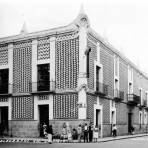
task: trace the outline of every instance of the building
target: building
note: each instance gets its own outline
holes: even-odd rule
[[[28,33],[24,25],[19,35],[2,38],[0,40],[0,123],[5,122],[5,133],[11,136],[26,137],[35,137],[42,136],[41,127],[40,125],[44,123],[53,125],[54,131],[59,132],[63,123],[68,122],[72,127],[76,127],[79,123],[92,122],[99,127],[99,131],[100,137],[110,136],[112,127],[113,124],[117,124],[118,130],[117,135],[124,135],[129,133],[131,126],[135,126],[135,132],[138,133],[147,132],[148,122],[148,106],[147,102],[148,96],[148,77],[143,73],[131,62],[106,41],[97,34],[90,26],[89,20],[86,14],[81,10],[77,18],[70,24],[66,26],[38,32]]]

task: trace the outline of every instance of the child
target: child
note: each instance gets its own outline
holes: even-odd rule
[[[93,135],[94,142],[97,142],[98,141],[99,133],[99,132],[97,124],[94,128]]]

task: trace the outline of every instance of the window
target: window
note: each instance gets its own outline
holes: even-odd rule
[[[41,64],[43,65],[38,65],[38,80],[37,84],[38,88],[38,91],[48,91],[50,87],[50,81],[49,83],[50,79],[50,73],[49,68],[50,70],[49,65],[50,64]]]
[[[139,116],[139,125],[141,129],[142,121],[142,113],[140,111]]]
[[[87,70],[87,78],[89,78],[89,67],[90,55],[91,48],[90,47],[86,54],[86,62],[87,66],[85,67],[87,67],[86,72]]]
[[[8,88],[9,80],[8,76],[9,78],[9,70],[7,69],[1,69],[0,72],[0,94],[4,94],[8,93]]]
[[[98,66],[96,66],[96,91],[99,91],[99,85],[100,87],[99,83],[101,83],[99,81],[100,77],[99,79],[100,71],[100,67]]]

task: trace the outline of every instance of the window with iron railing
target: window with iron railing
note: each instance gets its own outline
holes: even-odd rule
[[[48,91],[50,88],[50,77],[49,64],[40,64],[42,65],[38,65],[38,76],[37,87],[37,91]]]

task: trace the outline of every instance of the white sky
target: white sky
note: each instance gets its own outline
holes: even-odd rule
[[[120,51],[135,64],[139,66],[141,70],[148,74],[148,56],[147,58],[148,50],[148,1],[144,0],[0,0],[0,37],[19,34],[19,33],[25,20],[27,26],[28,32],[38,31],[55,27],[66,25],[72,22],[78,15],[81,4],[83,4],[85,12],[88,16],[90,20],[91,27],[102,36],[107,39],[110,43]]]

